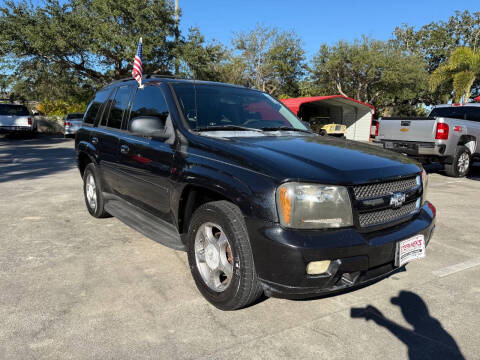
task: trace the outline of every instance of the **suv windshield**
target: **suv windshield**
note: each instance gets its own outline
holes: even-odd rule
[[[28,109],[24,106],[20,105],[0,104],[0,115],[24,116],[28,116],[29,114]]]
[[[183,83],[172,85],[187,123],[192,130],[204,131],[209,130],[241,130],[258,129],[267,131],[272,130],[288,130],[309,131],[296,116],[295,116],[281,103],[269,95],[255,90],[221,85],[199,84],[187,84]]]

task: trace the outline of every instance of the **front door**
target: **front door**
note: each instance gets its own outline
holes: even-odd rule
[[[118,190],[124,198],[169,222],[172,221],[170,209],[171,176],[174,154],[174,149],[170,141],[163,141],[148,137],[139,136],[129,131],[127,123],[126,132],[120,139],[120,168],[122,173],[122,183]],[[164,125],[172,126],[171,121],[167,121],[169,112],[162,90],[158,84],[147,85],[142,89],[138,89],[133,102],[129,119],[142,116],[154,116],[160,118]]]

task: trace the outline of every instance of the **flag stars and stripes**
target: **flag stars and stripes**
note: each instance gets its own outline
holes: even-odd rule
[[[142,59],[143,55],[142,42],[142,38],[140,38],[137,49],[137,52],[134,59],[133,66],[132,75],[135,80],[139,83],[139,86],[142,86]]]

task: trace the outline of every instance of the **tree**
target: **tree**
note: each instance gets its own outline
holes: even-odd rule
[[[428,63],[428,70],[430,74],[443,63],[458,46],[471,47],[474,51],[480,47],[480,12],[476,12],[472,14],[467,10],[463,12],[458,11],[446,21],[442,21],[432,22],[423,26],[417,31],[412,27],[405,24],[394,29],[394,40],[399,47],[411,53],[419,53],[423,55]]]
[[[417,30],[406,24],[401,25],[395,29],[393,42],[402,49],[413,54],[418,54],[424,58],[428,65],[426,70],[431,74],[442,64],[447,60],[452,52],[458,47],[471,47],[474,51],[479,49],[480,45],[480,12],[470,13],[468,10],[463,12],[458,11],[446,21],[439,21],[430,23]],[[445,82],[437,86],[435,92],[431,92],[424,98],[424,102],[429,105],[431,104],[446,103],[452,99],[452,90],[448,83]],[[472,86],[476,91],[480,91],[480,81],[477,79]]]
[[[242,77],[249,83],[258,89],[265,91],[276,96],[284,94],[295,96],[299,93],[298,82],[304,74],[305,63],[305,53],[301,45],[301,41],[294,32],[281,32],[275,28],[268,28],[258,24],[256,28],[248,32],[239,33],[235,34],[233,41],[234,49],[238,54],[236,62],[244,72]]]
[[[454,95],[454,101],[459,103],[463,97],[463,102],[467,103],[471,95],[471,88],[477,78],[480,78],[480,51],[475,51],[467,47],[460,47],[453,51],[448,60],[439,66],[433,73],[430,79],[430,85],[433,92],[441,85],[447,83],[453,91]]]
[[[218,81],[222,80],[222,75],[225,64],[228,60],[229,54],[228,50],[220,44],[216,43],[207,44],[204,37],[200,32],[198,28],[190,28],[187,38],[180,41],[180,45],[177,50],[183,66],[183,71],[179,74],[201,80]]]
[[[44,5],[32,8],[24,1],[17,4],[13,1],[6,1],[0,9],[0,56],[14,56],[18,61],[15,73],[26,66],[55,66],[71,73],[78,78],[91,80],[99,85],[107,83],[112,79],[130,75],[131,61],[134,57],[139,36],[144,36],[144,72],[166,73],[172,69],[172,55],[173,39],[176,30],[173,4],[166,0],[129,0],[125,1],[107,0],[69,0],[64,3],[57,0],[45,0]]]
[[[352,43],[341,41],[332,46],[322,45],[318,53],[313,60],[310,78],[315,87],[319,89],[319,93],[338,93],[362,101],[373,104],[378,108],[379,112],[390,108],[402,106],[410,112],[415,110],[417,104],[422,102],[423,95],[428,89],[428,74],[425,69],[425,63],[419,55],[413,55],[399,49],[392,43],[373,40],[365,37]]]

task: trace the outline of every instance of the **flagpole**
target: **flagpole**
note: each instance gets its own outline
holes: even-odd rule
[[[143,73],[142,76],[140,78],[139,89],[143,89],[144,87],[144,85],[142,83]],[[141,44],[143,44],[143,41],[141,36],[139,42]]]

